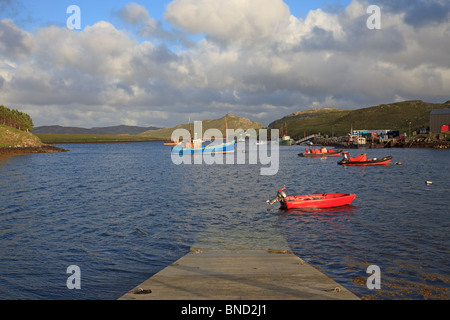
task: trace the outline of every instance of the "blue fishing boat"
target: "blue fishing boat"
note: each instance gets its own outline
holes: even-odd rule
[[[226,135],[225,142],[217,144],[215,142],[211,142],[207,145],[202,143],[204,142],[200,139],[196,139],[196,136],[192,141],[192,138],[173,147],[171,152],[177,154],[212,154],[231,153],[235,151],[235,147],[236,141],[233,139],[232,141],[228,141],[228,127],[227,122],[225,117],[225,121],[226,129],[225,128]]]
[[[194,140],[191,142],[184,142],[172,148],[172,153],[181,154],[211,154],[226,153],[230,153],[235,151],[235,140],[228,142],[219,144],[215,144],[203,145],[201,140]]]

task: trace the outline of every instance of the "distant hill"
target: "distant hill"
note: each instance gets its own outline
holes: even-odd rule
[[[150,130],[156,130],[161,128],[153,127],[143,127],[122,125],[105,127],[98,127],[87,129],[88,128],[72,127],[67,127],[56,125],[51,126],[42,126],[34,128],[33,131],[34,134],[96,134],[101,135],[105,134],[114,135],[126,134],[133,135],[137,135]]]
[[[225,116],[227,121],[228,129],[241,129],[245,131],[249,129],[259,129],[266,128],[260,122],[252,121],[247,118],[241,117],[232,114],[228,114],[223,117],[219,119],[212,119],[202,120],[202,125],[203,133],[207,130],[212,128],[219,129],[225,138],[225,131],[226,127],[225,120]],[[187,123],[179,125],[175,127],[156,130],[147,131],[141,134],[154,138],[170,140],[172,133],[175,129],[181,129],[181,128],[193,131],[193,120],[191,123]]]
[[[269,124],[269,127],[277,127],[285,124],[286,121],[290,121],[294,120],[303,119],[303,120],[310,119],[325,115],[330,113],[341,112],[343,111],[335,108],[322,108],[320,109],[312,109],[303,111],[299,111],[286,116],[281,119],[273,121],[273,122]]]
[[[330,108],[308,110],[294,113],[273,122],[269,125],[269,128],[282,128],[286,123],[289,136],[300,137],[318,133],[338,136],[347,134],[352,129],[360,129],[375,130],[380,129],[398,130],[402,133],[416,130],[420,128],[429,127],[430,114],[431,110],[436,109],[450,108],[449,100],[444,104],[434,103],[429,103],[418,100],[413,100],[387,104],[383,104],[376,106],[354,110],[328,109]]]

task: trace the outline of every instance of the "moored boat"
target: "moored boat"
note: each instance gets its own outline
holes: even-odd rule
[[[212,143],[205,145],[201,139],[193,138],[195,139],[190,138],[188,141],[184,141],[178,144],[172,148],[171,153],[176,154],[184,155],[185,154],[210,154],[231,153],[235,152],[235,148],[236,142],[234,139],[232,141],[228,141],[228,127],[226,117],[225,120],[225,129],[226,135],[225,142],[218,144]],[[196,134],[193,135],[196,137]]]
[[[366,154],[361,154],[360,156],[354,157],[350,157],[348,152],[344,152],[344,158],[340,161],[337,163],[340,165],[360,165],[364,166],[369,165],[386,165],[392,160],[392,156],[387,156],[382,158],[378,158],[368,159]]]
[[[348,135],[343,137],[342,137],[341,141],[337,143],[333,144],[335,148],[354,149],[362,149],[369,148],[370,144],[368,143],[367,142],[366,138],[358,136],[359,135]]]
[[[302,157],[335,157],[340,155],[342,151],[343,150],[335,150],[329,149],[331,150],[324,149],[326,150],[320,149],[312,149],[308,150],[306,147],[304,153],[299,153],[298,155]]]
[[[287,135],[283,136],[279,143],[280,145],[287,146],[291,146],[293,143],[293,139],[290,138],[290,136],[285,136]]]
[[[168,146],[172,146],[177,145],[181,142],[177,141],[170,140],[172,141],[165,142],[164,145]]]
[[[285,122],[285,133],[281,138],[279,142],[279,145],[287,146],[291,146],[293,144],[294,140],[288,135],[287,130],[287,125]]]
[[[278,201],[280,202],[280,209],[292,209],[319,208],[330,208],[343,206],[348,205],[356,198],[356,194],[342,193],[331,193],[317,194],[294,196],[287,196],[285,192],[284,193],[285,188],[279,190],[276,197],[271,200],[265,201],[270,205]]]
[[[193,143],[185,143],[187,144],[182,143],[172,148],[172,153],[181,154],[206,154],[227,153],[231,153],[235,151],[235,141],[220,144],[208,145],[204,146],[201,142],[195,142],[195,139]]]

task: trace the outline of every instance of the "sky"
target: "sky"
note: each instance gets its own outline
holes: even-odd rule
[[[419,100],[442,103],[450,99],[450,0],[334,0],[318,1],[284,0],[163,0],[133,1],[40,0],[0,0],[0,104],[31,114],[35,126],[52,125],[91,127],[123,125],[170,127],[192,120],[216,119],[230,113],[260,122],[264,125],[294,112],[315,108],[353,109],[406,100]],[[73,11],[66,12],[71,4],[80,7],[80,29],[68,28],[67,21],[73,21]]]

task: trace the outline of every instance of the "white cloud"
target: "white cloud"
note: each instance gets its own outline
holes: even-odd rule
[[[142,6],[136,3],[130,3],[123,7],[119,12],[119,14],[122,18],[124,20],[129,23],[133,24],[137,24],[142,22],[146,22],[151,19],[152,22],[153,20],[156,25],[156,21],[150,18],[148,11]]]
[[[269,37],[273,36],[278,25],[285,22],[289,17],[290,14],[289,7],[281,0],[173,0],[167,7],[165,18],[170,22],[194,34],[204,34],[212,39],[216,40],[223,44],[237,44],[242,45],[255,44]]]
[[[28,32],[22,30],[16,26],[12,20],[8,19],[0,20],[0,56],[13,59],[20,60],[27,58],[31,52],[33,48],[32,37]]]
[[[140,36],[147,38],[151,36],[160,32],[160,25],[155,19],[151,18],[147,10],[142,6],[136,3],[130,3],[123,7],[118,13],[122,20],[129,24],[137,27]]]
[[[324,107],[360,107],[395,101],[400,97],[407,99],[420,99],[432,102],[449,100],[450,84],[449,43],[450,22],[441,19],[439,23],[412,25],[404,19],[405,14],[397,9],[382,8],[382,30],[369,30],[366,26],[368,1],[354,0],[344,11],[333,13],[313,9],[303,20],[291,15],[286,4],[280,0],[175,0],[167,6],[166,19],[185,32],[206,35],[185,47],[178,47],[162,40],[171,38],[169,34],[164,34],[160,22],[153,20],[143,6],[133,3],[126,6],[119,12],[121,19],[136,28],[141,37],[149,29],[153,35],[159,34],[157,41],[138,41],[129,29],[120,30],[109,22],[101,21],[78,32],[54,26],[40,28],[33,34],[21,29],[10,20],[0,20],[0,104],[26,108],[38,125],[55,124],[85,126],[112,125],[122,121],[139,125],[172,126],[186,121],[188,114],[201,118],[218,118],[229,112],[257,119],[266,124],[289,113],[313,106]]]

